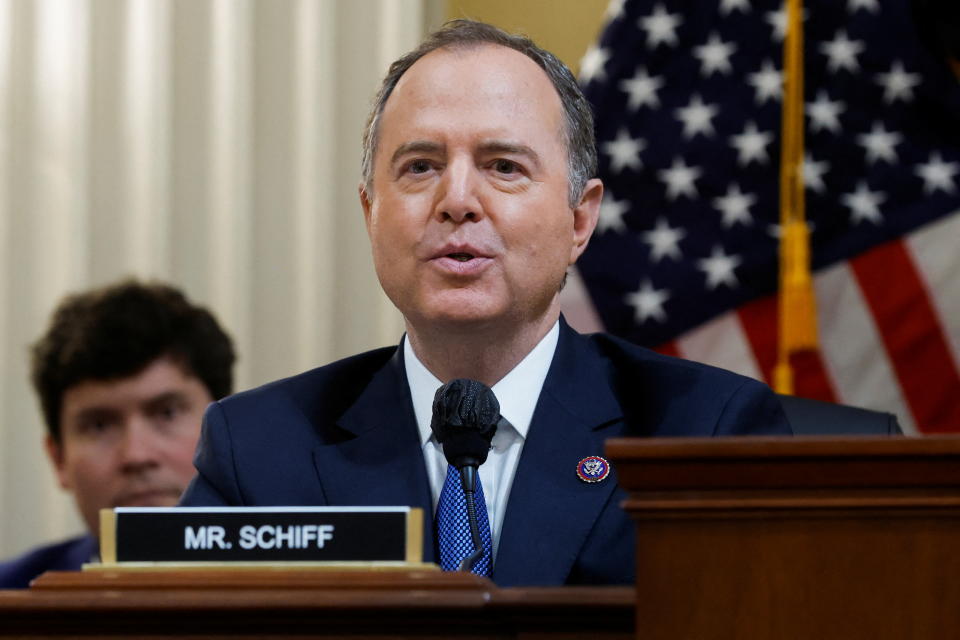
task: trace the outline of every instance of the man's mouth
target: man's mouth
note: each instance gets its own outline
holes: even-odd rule
[[[466,276],[473,277],[485,271],[493,262],[493,258],[485,254],[484,250],[476,247],[459,245],[461,246],[447,246],[437,252],[431,262],[444,273],[458,277]]]

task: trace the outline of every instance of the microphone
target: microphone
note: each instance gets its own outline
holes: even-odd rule
[[[439,388],[434,397],[431,428],[442,448],[447,461],[460,471],[461,481],[465,497],[474,553],[461,561],[459,571],[470,571],[483,554],[474,499],[478,466],[485,462],[499,421],[499,404],[492,390],[479,381],[467,379],[456,379]]]

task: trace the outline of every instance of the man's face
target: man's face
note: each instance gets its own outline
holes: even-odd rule
[[[376,269],[385,292],[414,327],[451,328],[514,327],[552,319],[558,309],[558,293],[566,270],[583,251],[595,224],[603,187],[597,179],[589,183],[579,207],[569,208],[567,151],[563,136],[564,121],[560,99],[544,71],[525,55],[506,47],[482,45],[468,49],[436,50],[417,61],[401,78],[383,109],[373,170],[373,194],[360,191]]]
[[[108,381],[88,380],[70,388],[64,393],[60,420],[61,442],[56,444],[48,435],[46,446],[62,487],[73,492],[78,507],[91,532],[99,534],[99,509],[121,506],[174,506],[194,474],[192,460],[199,434],[203,411],[212,399],[206,387],[171,359],[162,356],[134,376]]]

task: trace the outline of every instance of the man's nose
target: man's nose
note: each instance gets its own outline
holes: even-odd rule
[[[140,417],[129,419],[125,426],[119,453],[122,467],[125,471],[134,472],[157,464],[157,456],[160,436],[150,423],[150,421]]]
[[[441,190],[436,209],[437,215],[441,222],[450,220],[458,224],[465,221],[475,221],[483,217],[483,209],[479,196],[482,178],[472,159],[464,158],[456,158],[448,164],[444,171],[441,181]]]

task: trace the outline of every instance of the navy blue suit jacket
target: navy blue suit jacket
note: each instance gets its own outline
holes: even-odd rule
[[[618,486],[615,469],[603,483],[587,484],[578,479],[575,468],[584,457],[604,454],[604,440],[620,436],[701,436],[743,434],[791,434],[790,428],[773,393],[763,384],[723,370],[664,356],[605,335],[580,336],[562,322],[559,342],[532,419],[508,501],[492,578],[500,586],[629,583],[635,579],[633,525],[619,505],[626,495]],[[195,461],[199,473],[182,498],[181,505],[368,505],[408,505],[422,508],[429,517],[434,509],[403,363],[403,350],[393,347],[368,352],[216,402],[207,411]],[[434,543],[429,526],[424,544],[424,560],[434,560]]]
[[[27,588],[30,581],[46,571],[77,571],[97,553],[97,540],[89,535],[85,535],[59,543],[37,548],[9,561],[0,563],[0,589]]]

